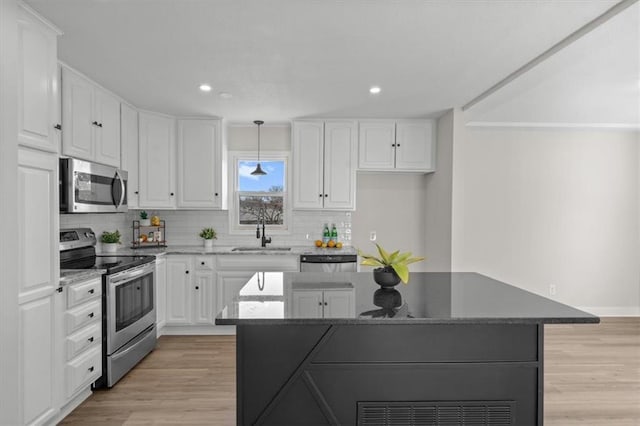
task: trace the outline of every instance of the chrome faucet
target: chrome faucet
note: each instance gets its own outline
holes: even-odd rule
[[[261,247],[265,248],[267,244],[272,242],[271,237],[266,237],[265,232],[265,225],[266,209],[262,208],[259,211],[256,233],[256,238],[261,238]],[[260,230],[260,220],[262,223],[262,236]]]

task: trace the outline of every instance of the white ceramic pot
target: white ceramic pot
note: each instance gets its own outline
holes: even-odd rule
[[[203,239],[204,243],[204,248],[205,248],[209,249],[213,247],[213,239]]]
[[[148,218],[146,219],[140,219],[140,226],[150,226],[151,224],[150,219]]]
[[[102,251],[105,253],[115,253],[117,250],[118,244],[116,243],[102,243]]]

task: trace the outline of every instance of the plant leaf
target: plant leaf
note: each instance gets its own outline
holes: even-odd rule
[[[403,283],[405,284],[408,282],[409,278],[409,271],[408,267],[404,264],[397,264],[397,263],[392,265],[392,266],[394,270],[400,278]]]
[[[361,263],[361,265],[366,266],[371,266],[373,267],[386,266],[377,259],[373,258],[364,258]]]
[[[390,264],[389,259],[389,255],[380,245],[376,243],[376,246],[380,255],[382,261],[385,265],[389,265]]]

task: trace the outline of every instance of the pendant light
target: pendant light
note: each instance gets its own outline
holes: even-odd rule
[[[256,169],[252,172],[251,171],[251,175],[258,176],[267,174],[266,172],[262,170],[260,162],[260,126],[265,122],[261,120],[255,120],[254,122],[258,127],[258,161]]]

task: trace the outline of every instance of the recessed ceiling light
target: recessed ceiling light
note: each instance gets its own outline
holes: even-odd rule
[[[211,86],[207,84],[201,84],[199,87],[200,90],[204,92],[208,92],[212,90]]]
[[[220,98],[227,99],[228,99],[232,98],[232,94],[231,94],[227,92],[221,92],[218,94]]]
[[[381,88],[377,86],[372,86],[369,90],[371,94],[379,94],[381,92]]]

